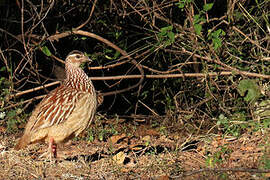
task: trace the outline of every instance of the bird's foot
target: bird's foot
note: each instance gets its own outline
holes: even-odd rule
[[[47,151],[43,153],[39,156],[39,159],[45,159],[43,160],[48,161],[52,163],[56,162],[56,157],[54,157],[54,155],[49,151]]]
[[[56,160],[57,156],[57,147],[55,143],[54,145],[54,139],[52,138],[50,138],[49,143],[48,150],[49,151],[45,152],[39,156],[39,158],[43,158],[48,159],[50,162],[54,162],[52,161]]]

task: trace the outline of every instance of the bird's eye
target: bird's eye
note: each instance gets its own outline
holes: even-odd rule
[[[80,58],[80,55],[76,55],[75,58],[78,59]]]

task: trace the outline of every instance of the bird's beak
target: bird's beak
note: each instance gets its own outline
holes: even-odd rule
[[[89,57],[85,55],[83,61],[84,62],[91,63],[92,61]]]

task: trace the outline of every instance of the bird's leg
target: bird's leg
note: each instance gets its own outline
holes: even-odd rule
[[[57,146],[54,142],[54,140],[55,139],[51,138],[49,140],[49,145],[48,150],[50,154],[50,159],[58,157],[57,156]]]
[[[57,156],[57,147],[53,138],[51,137],[49,137],[48,144],[48,150],[45,152],[40,156],[38,157],[41,158],[45,157],[47,160],[49,157],[50,162],[52,162],[54,158],[55,159]]]

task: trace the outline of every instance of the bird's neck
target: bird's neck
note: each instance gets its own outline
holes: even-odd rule
[[[94,88],[92,83],[90,79],[87,75],[80,67],[76,67],[72,65],[67,63],[65,68],[66,72],[66,79],[64,80],[64,84],[68,87],[70,87],[79,91],[92,92]]]

